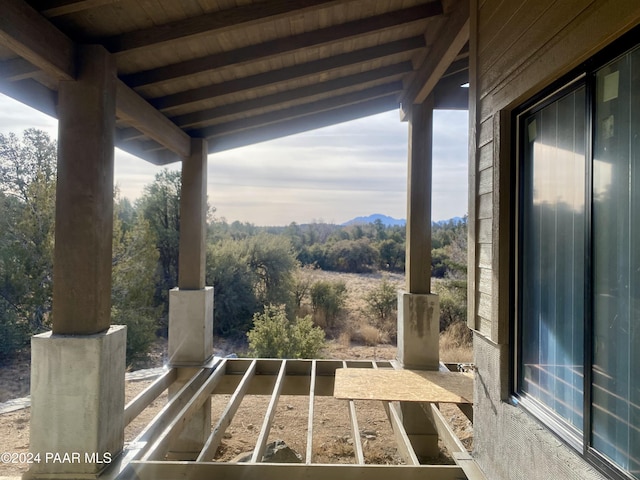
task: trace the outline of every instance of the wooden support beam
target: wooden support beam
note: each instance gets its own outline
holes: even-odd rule
[[[362,445],[354,400],[348,400],[348,408],[352,434],[354,451],[356,464],[361,465],[365,464],[363,449]],[[348,366],[346,361],[343,361],[343,368],[347,368]]]
[[[210,397],[212,392],[225,373],[225,361],[224,359],[217,369],[206,379],[202,385],[188,401],[185,405],[160,434],[156,437],[154,442],[142,458],[143,461],[158,460],[163,458],[166,454],[172,443],[180,434],[190,418],[199,410]]]
[[[57,117],[57,109],[58,97],[57,92],[51,90],[34,80],[30,79],[22,80],[13,82],[0,79],[0,92],[18,101],[52,117]]]
[[[226,67],[269,58],[305,48],[327,44],[368,34],[374,32],[399,26],[410,22],[419,21],[442,13],[442,7],[440,2],[436,1],[413,7],[325,28],[284,38],[277,39],[257,45],[251,45],[226,52],[219,53],[166,66],[124,76],[123,80],[132,87],[162,83]]]
[[[335,479],[346,480],[388,480],[395,477],[404,480],[458,480],[466,478],[463,471],[458,465],[423,465],[419,466],[397,465],[392,466],[382,465],[336,465],[316,464],[308,465],[304,464],[234,463],[193,463],[162,461],[154,462],[131,462],[134,478],[141,480],[174,480],[178,478],[187,478],[191,480],[230,479],[249,479],[272,480],[294,479],[317,480]]]
[[[50,18],[65,15],[76,13],[106,5],[114,4],[123,0],[35,0],[30,3],[43,15]]]
[[[294,119],[360,103],[374,99],[400,93],[402,89],[402,81],[392,83],[317,101],[264,114],[237,120],[188,132],[193,137],[214,139],[217,137],[270,124]]]
[[[126,426],[142,412],[152,402],[176,380],[177,376],[177,371],[175,368],[171,368],[166,372],[155,380],[151,385],[139,394],[125,406],[124,415],[124,425]]]
[[[398,452],[406,463],[409,465],[419,465],[420,463],[404,427],[400,414],[398,405],[391,402],[383,402],[397,443]]]
[[[152,142],[147,142],[135,140],[129,140],[125,141],[119,140],[118,135],[119,130],[116,129],[116,135],[115,146],[124,151],[151,163],[159,166],[177,162],[183,159],[173,152],[165,149],[163,150],[150,149],[148,145]]]
[[[242,378],[237,388],[228,403],[219,420],[213,429],[204,446],[200,452],[196,460],[197,462],[208,461],[212,460],[223,438],[224,433],[231,423],[235,414],[243,399],[255,374],[257,361],[254,359]]]
[[[127,461],[138,459],[144,455],[152,445],[153,440],[159,436],[171,423],[175,417],[184,407],[211,374],[211,368],[204,368],[196,373],[156,415],[153,419],[134,440],[133,444],[138,446],[138,449],[132,450],[127,456]],[[218,360],[214,365],[221,368]]]
[[[432,167],[433,104],[433,96],[429,96],[425,103],[415,106],[411,111],[411,118],[409,124],[408,181],[407,192],[406,259],[406,291],[410,293],[425,294],[430,293],[431,281],[431,239]]]
[[[358,104],[323,112],[297,119],[289,120],[241,132],[219,137],[209,142],[209,152],[213,153],[272,139],[284,137],[290,135],[360,118],[392,110],[398,108],[397,95],[390,95]]]
[[[7,81],[17,81],[32,78],[38,74],[40,70],[25,59],[19,57],[1,62],[0,63],[0,79]]]
[[[118,79],[116,86],[117,90],[117,99],[116,108],[118,117],[183,158],[187,158],[190,154],[191,138],[181,130],[167,118],[151,106],[141,97]]]
[[[433,90],[440,79],[465,45],[469,39],[469,1],[455,2],[455,9],[442,27],[436,41],[429,51],[423,63],[416,73],[415,77],[407,89],[406,93],[401,102],[403,119],[412,105],[422,103]]]
[[[57,80],[73,80],[76,76],[76,69],[75,62],[76,52],[75,43],[65,35],[43,17],[23,0],[3,0],[0,18],[0,43],[13,51],[18,55]]]
[[[160,46],[164,43],[204,34],[214,34],[235,28],[243,28],[291,15],[297,15],[338,3],[338,0],[271,0],[264,2],[258,2],[196,16],[141,30],[137,30],[112,37],[97,40],[113,53],[122,53]]]
[[[76,76],[76,46],[73,41],[49,22],[23,0],[3,0],[0,22],[0,43],[6,46],[31,64],[57,80],[73,80]],[[178,155],[183,158],[189,155],[190,143],[189,137],[163,115],[157,111],[136,93],[120,81],[116,80],[116,115]]]
[[[264,421],[255,446],[250,462],[255,463],[261,462],[264,455],[269,434],[273,420],[275,416],[277,404],[280,396],[283,384],[283,380],[286,372],[287,364],[287,360],[282,360],[280,369],[276,380],[271,398],[266,412]]]
[[[298,78],[318,75],[331,70],[367,62],[381,58],[398,54],[407,50],[407,45],[413,43],[404,40],[400,40],[378,46],[365,48],[342,54],[263,73],[237,79],[208,86],[185,91],[150,100],[151,104],[160,110],[167,111],[180,107],[191,105],[209,99],[243,91],[262,87],[280,82],[284,82]]]
[[[310,376],[309,401],[308,416],[307,437],[306,448],[305,463],[308,465],[312,463],[313,459],[313,433],[314,415],[315,393],[317,366],[317,360],[313,360]]]
[[[422,409],[433,419],[435,427],[438,433],[438,436],[448,450],[450,454],[457,452],[467,452],[466,448],[451,428],[435,403],[420,403]]]
[[[241,113],[248,113],[252,110],[266,108],[272,108],[288,101],[330,93],[334,91],[398,76],[411,72],[411,62],[403,62],[356,74],[277,93],[270,95],[256,98],[177,116],[169,118],[181,128],[204,125],[218,119]],[[134,131],[132,135],[140,134]]]

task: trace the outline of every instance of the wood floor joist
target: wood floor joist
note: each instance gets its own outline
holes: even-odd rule
[[[294,479],[317,480],[335,479],[346,480],[388,480],[392,478],[399,478],[403,480],[460,480],[466,478],[462,469],[456,465],[387,466],[375,465],[276,464],[262,463],[220,463],[152,462],[136,462],[131,464],[136,480],[174,480],[178,478],[187,478],[191,480],[230,479],[249,479],[272,480]]]

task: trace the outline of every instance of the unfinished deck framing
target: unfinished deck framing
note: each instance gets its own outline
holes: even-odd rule
[[[173,396],[136,438],[126,446],[125,451],[106,474],[106,478],[116,479],[231,478],[240,478],[248,475],[263,479],[278,479],[289,476],[313,479],[336,475],[345,479],[365,478],[374,480],[400,476],[407,479],[427,478],[435,480],[481,479],[469,454],[438,409],[436,404],[425,403],[421,405],[432,412],[440,438],[456,461],[458,465],[428,465],[420,463],[402,423],[398,402],[382,402],[394,434],[397,451],[407,465],[386,466],[366,464],[360,434],[357,407],[355,400],[341,400],[346,403],[354,441],[354,453],[353,464],[321,464],[313,462],[314,407],[317,397],[333,397],[335,373],[338,368],[398,369],[396,362],[382,361],[227,359],[216,358],[196,372],[177,394]],[[282,395],[309,396],[308,422],[305,457],[300,464],[283,464],[261,463],[279,400]],[[268,395],[270,398],[250,461],[246,463],[220,462],[213,461],[214,456],[243,399],[252,395]],[[213,418],[211,434],[195,459],[175,459],[171,447],[192,415],[213,395],[231,395],[219,418]],[[176,368],[171,368],[125,407],[125,419],[128,424],[167,389],[178,377]]]

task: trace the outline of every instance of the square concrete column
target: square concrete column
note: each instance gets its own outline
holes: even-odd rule
[[[207,141],[202,139],[191,139],[191,155],[183,161],[180,209],[181,220],[180,224],[179,269],[178,288],[170,291],[169,300],[169,359],[171,365],[180,367],[177,380],[169,389],[169,398],[173,397],[191,377],[197,367],[205,364],[213,356],[213,308],[214,302],[213,287],[205,287],[207,210]],[[187,424],[170,452],[170,458],[185,460],[194,460],[204,445],[211,431],[211,403],[210,398]]]
[[[437,295],[431,294],[414,294],[401,290],[398,293],[398,316],[397,349],[398,359],[405,369],[439,370],[439,299]]]
[[[126,339],[126,326],[113,326],[107,331],[92,335],[56,335],[49,332],[34,336],[32,340],[30,450],[39,463],[33,463],[25,478],[92,478],[109,465],[122,450],[124,439],[124,390]]]

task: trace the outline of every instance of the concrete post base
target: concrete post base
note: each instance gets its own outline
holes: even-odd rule
[[[401,290],[398,293],[398,327],[397,350],[398,360],[405,369],[439,370],[439,300],[437,295],[431,294],[414,294]],[[403,424],[414,449],[419,458],[430,458],[437,457],[439,453],[438,436],[431,414],[426,412],[420,404],[401,402],[401,409]]]
[[[439,370],[439,300],[436,294],[414,294],[401,290],[398,293],[398,321],[397,350],[398,360],[406,369]]]
[[[213,286],[198,290],[182,290],[175,288],[169,291],[169,332],[168,345],[169,363],[173,366],[200,366],[206,363],[213,355],[213,311],[214,297]]]
[[[32,340],[30,450],[34,457],[34,461],[24,478],[63,478],[67,479],[94,478],[122,451],[124,440],[124,404],[126,337],[126,326],[111,326],[106,332],[90,335],[54,335],[50,332],[34,336]]]
[[[171,289],[169,300],[169,361],[172,366],[183,367],[179,369],[177,381],[169,388],[169,398],[173,397],[191,377],[197,368],[203,365],[213,356],[213,311],[214,297],[213,286],[198,290],[189,290]],[[186,425],[178,439],[172,447],[169,458],[183,460],[194,460],[204,445],[211,431],[211,403],[208,399],[201,410],[195,413]]]

